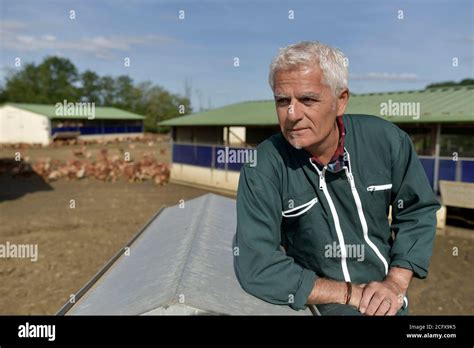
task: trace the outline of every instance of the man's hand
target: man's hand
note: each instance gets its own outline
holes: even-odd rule
[[[366,285],[367,284],[356,284],[352,283],[352,295],[349,304],[357,309],[359,308],[360,302],[362,298],[363,290]]]
[[[403,298],[405,295],[409,285],[413,273],[412,271],[396,267],[393,267],[383,282],[370,282],[364,287],[359,307],[360,312],[369,315],[395,315],[399,309],[403,306]]]
[[[394,283],[390,281],[385,280],[382,282],[371,282],[366,285],[363,291],[359,307],[360,312],[367,315],[395,315],[402,306],[403,304],[403,294],[400,299],[400,295],[398,290]]]
[[[349,305],[355,307],[362,313],[368,315],[395,315],[399,309],[403,306],[403,298],[408,288],[413,272],[406,269],[396,267],[392,267],[384,281],[380,282],[371,282],[367,284],[356,284],[352,283],[352,293]],[[346,297],[347,287],[345,282],[338,281],[322,278],[318,278],[316,281],[307,301],[308,304],[344,303]]]
[[[347,286],[345,282],[338,281],[322,278],[318,278],[315,283],[313,289],[308,298],[307,304],[321,304],[334,303],[345,304],[347,293]],[[362,296],[363,289],[366,284],[356,284],[352,283],[352,294],[350,300],[349,305],[358,309]]]

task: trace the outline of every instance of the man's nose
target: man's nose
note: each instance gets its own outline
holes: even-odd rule
[[[287,111],[287,119],[290,121],[294,122],[298,121],[303,118],[303,114],[301,110],[300,111],[298,107],[296,102],[289,104]]]

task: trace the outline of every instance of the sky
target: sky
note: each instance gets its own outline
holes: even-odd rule
[[[90,0],[0,0],[0,83],[4,84],[6,74],[15,69],[15,59],[20,58],[22,63],[31,62],[38,64],[48,55],[57,55],[70,59],[81,73],[88,68],[102,75],[129,75],[135,82],[150,81],[174,93],[185,95],[185,80],[191,87],[191,101],[194,109],[217,107],[248,100],[272,99],[273,95],[268,83],[269,64],[280,48],[303,40],[316,40],[340,48],[349,58],[349,90],[355,93],[412,90],[423,89],[428,83],[474,77],[474,0],[427,0],[393,1],[385,0],[291,1],[247,0],[229,1]],[[235,58],[239,58],[239,66],[234,66]],[[453,58],[457,58],[457,66],[453,66]],[[123,64],[127,57],[131,65]]]

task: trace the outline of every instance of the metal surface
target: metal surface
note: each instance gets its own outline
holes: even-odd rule
[[[75,300],[79,299],[96,283],[115,262],[117,260],[125,253],[139,236],[144,232],[154,219],[156,219],[164,208],[164,205],[145,225],[126,245],[126,246],[119,251],[109,260],[105,266],[94,275],[92,279],[87,282],[75,295],[74,298]],[[73,307],[75,302],[71,302],[69,301],[60,309],[56,315],[63,315],[67,313],[69,309]]]
[[[463,122],[470,123],[474,122],[474,86],[457,86],[453,87],[435,88],[413,91],[370,93],[351,95],[345,114],[361,114],[376,115],[381,117],[381,104],[390,102],[396,103],[419,103],[421,114],[417,117],[386,116],[382,118],[398,124],[441,123],[448,123]],[[222,107],[173,118],[159,123],[162,126],[269,126],[278,125],[278,120],[276,116],[274,100],[265,100],[261,101],[250,101],[233,104]]]
[[[184,203],[184,207],[176,206],[165,209],[150,222],[139,236],[130,246],[129,257],[122,253],[109,267],[82,295],[78,301],[63,313],[69,315],[188,315],[217,314],[240,315],[312,315],[309,309],[305,311],[295,311],[287,306],[277,306],[260,300],[242,290],[235,276],[233,265],[232,242],[236,228],[235,200],[212,194],[208,194]]]

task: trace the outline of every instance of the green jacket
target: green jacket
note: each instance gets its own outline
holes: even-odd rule
[[[280,133],[268,138],[257,147],[257,166],[247,164],[241,169],[237,198],[237,230],[235,242],[234,263],[237,277],[244,291],[273,304],[287,305],[296,310],[303,309],[317,277],[360,283],[383,280],[392,265],[412,270],[415,277],[426,278],[436,229],[436,215],[439,205],[408,135],[393,124],[378,117],[362,115],[344,115],[343,120],[346,131],[345,144],[347,167],[337,173],[329,172],[311,162],[309,152],[293,148]],[[390,226],[387,216],[391,204],[393,220]]]

